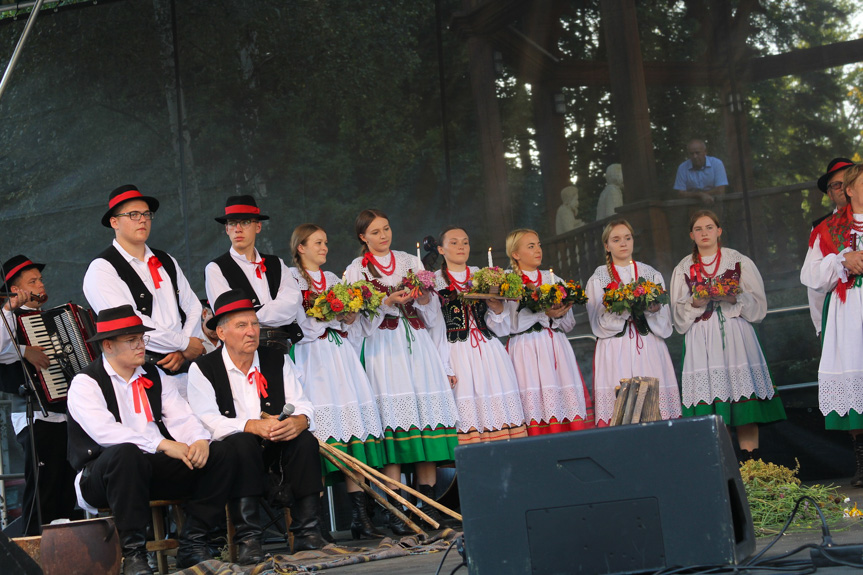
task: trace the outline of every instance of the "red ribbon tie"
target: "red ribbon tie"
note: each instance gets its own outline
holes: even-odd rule
[[[252,262],[255,266],[256,275],[258,279],[262,279],[262,273],[266,273],[267,269],[265,265],[265,261],[262,257],[261,261],[257,262],[254,261]]]
[[[259,396],[264,398],[268,397],[267,388],[267,382],[265,378],[256,366],[248,375],[248,379],[250,384],[255,385]]]
[[[151,256],[147,262],[150,272],[152,278],[156,289],[159,289],[160,284],[163,280],[158,270],[159,267],[162,267],[162,263],[158,259],[156,256]]]
[[[148,422],[153,422],[154,420],[153,416],[145,390],[151,388],[153,384],[153,382],[143,376],[140,376],[132,381],[132,387],[135,413],[142,413],[142,406]]]

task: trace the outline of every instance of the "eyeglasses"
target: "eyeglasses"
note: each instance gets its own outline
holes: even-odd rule
[[[231,220],[227,221],[226,226],[228,228],[234,228],[239,225],[242,228],[247,228],[258,220],[246,219],[244,220]]]
[[[129,340],[116,340],[127,344],[132,350],[139,349],[146,346],[149,343],[150,337],[146,335],[140,337]]]
[[[131,211],[133,212],[121,213],[115,214],[114,217],[128,216],[130,220],[135,222],[140,221],[143,215],[145,220],[151,220],[154,218],[155,212],[151,211],[140,212],[138,211]]]
[[[828,183],[826,187],[826,191],[828,192],[840,190],[843,186],[843,182],[839,181],[835,181],[837,182]]]

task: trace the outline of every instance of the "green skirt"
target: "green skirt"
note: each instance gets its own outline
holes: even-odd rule
[[[381,468],[385,465],[383,443],[381,439],[370,435],[364,442],[353,435],[347,443],[331,437],[327,439],[326,443],[368,465],[375,468]],[[327,486],[343,481],[344,477],[340,470],[326,458],[321,455],[322,471]]]
[[[394,429],[387,427],[384,431],[383,446],[385,454],[385,463],[390,464],[407,464],[421,462],[450,462],[454,460],[454,449],[458,444],[458,436],[456,428],[439,425],[433,431],[429,426],[421,430],[412,426],[407,432],[400,428]]]
[[[825,428],[828,430],[838,430],[847,431],[863,429],[863,415],[851,408],[845,416],[839,416],[836,411],[832,411],[825,416]]]
[[[759,399],[754,394],[748,398],[737,401],[721,401],[717,399],[710,403],[701,402],[691,407],[682,406],[682,416],[689,417],[717,414],[721,416],[725,424],[731,426],[739,426],[754,423],[769,423],[786,419],[786,414],[780,397],[774,386],[774,396],[770,399]]]

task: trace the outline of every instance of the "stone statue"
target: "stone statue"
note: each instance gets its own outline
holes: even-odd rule
[[[616,214],[615,208],[623,205],[623,197],[622,193],[623,183],[623,177],[621,164],[616,163],[608,166],[605,177],[607,184],[600,195],[597,208],[596,219],[598,221]]]
[[[584,225],[584,221],[578,218],[578,208],[579,202],[577,186],[568,186],[562,189],[561,194],[562,205],[558,209],[556,216],[555,231],[558,235]]]

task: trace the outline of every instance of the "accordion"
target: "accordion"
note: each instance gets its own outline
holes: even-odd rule
[[[73,377],[97,357],[96,348],[85,341],[95,333],[94,322],[90,311],[70,303],[47,310],[25,313],[18,315],[18,324],[19,334],[27,345],[41,347],[50,360],[48,369],[36,369],[45,400],[50,404],[65,401],[70,383]]]

